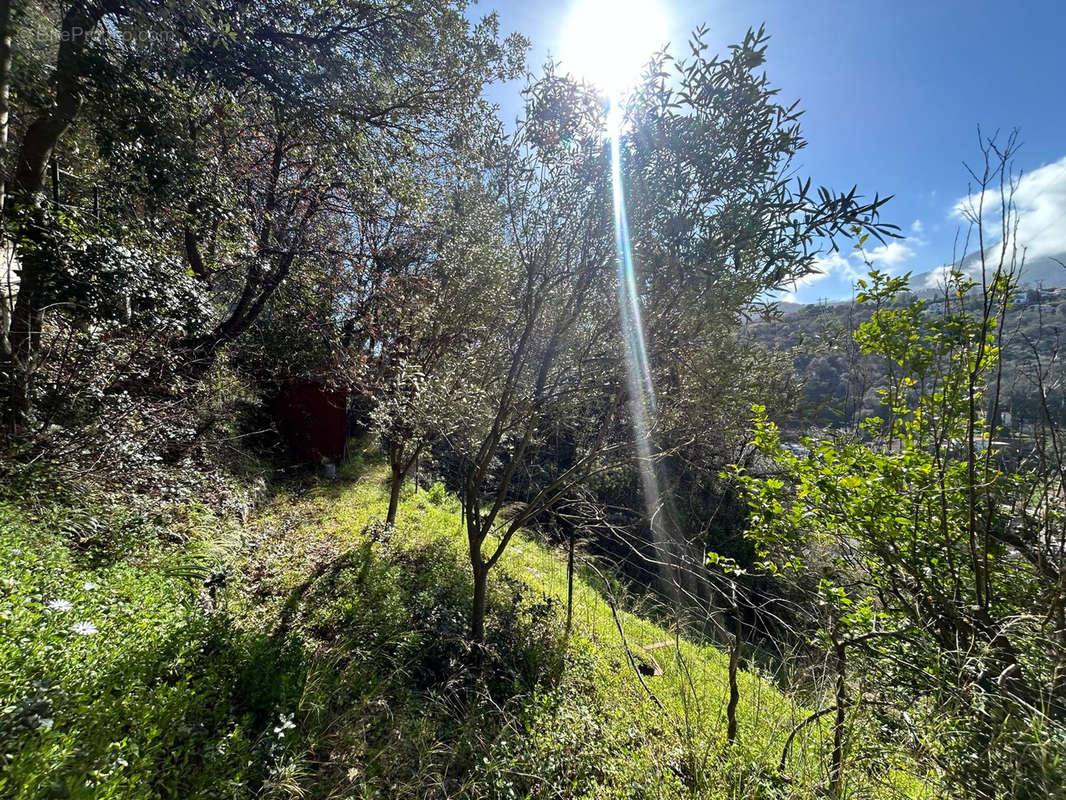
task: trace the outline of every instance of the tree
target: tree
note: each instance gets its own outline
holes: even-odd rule
[[[655,398],[654,407],[623,412],[629,426],[638,413],[647,418],[635,435],[630,427],[630,462],[605,490],[616,505],[639,510],[620,523],[641,517],[645,541],[635,543],[655,566],[658,587],[667,598],[705,607],[711,602],[703,556],[715,528],[737,529],[736,520],[705,513],[715,497],[727,499],[730,490],[717,476],[745,444],[747,411],[754,398],[784,409],[792,402],[788,365],[742,334],[745,319],[760,313],[765,293],[811,271],[820,249],[853,234],[892,237],[897,229],[878,220],[885,197],[862,198],[855,189],[838,193],[794,177],[794,160],[804,147],[797,104],[783,104],[761,69],[765,61],[766,33],[752,30],[722,58],[709,53],[702,28],[693,34],[691,58],[675,59],[667,52],[656,57],[631,96],[617,112],[620,188],[624,196],[632,274],[616,269],[614,307],[637,308],[639,352],[615,351],[615,358],[639,360],[647,385],[639,391]],[[562,91],[538,97],[534,120],[549,120],[537,134],[543,141],[562,144],[562,152],[602,152],[584,166],[603,180],[611,169],[604,127],[587,140],[572,130],[584,107],[580,99]],[[589,214],[610,208],[613,199],[604,185]],[[649,494],[641,477],[651,470],[659,489]],[[632,444],[633,436],[647,442],[649,453],[640,457]],[[622,389],[623,402],[634,402],[633,389]]]
[[[560,501],[574,486],[634,458],[633,439],[660,438],[653,460],[698,463],[709,448],[727,449],[715,435],[731,423],[718,388],[741,375],[758,359],[738,342],[739,317],[765,291],[812,268],[819,236],[850,235],[853,230],[891,237],[895,229],[876,220],[884,199],[862,202],[854,190],[838,195],[789,180],[791,158],[802,146],[794,109],[776,105],[772,88],[754,72],[763,61],[765,34],[752,32],[727,60],[708,58],[697,31],[694,60],[676,64],[676,82],[669,81],[667,55],[654,62],[644,81],[620,113],[619,151],[636,275],[623,276],[614,244],[611,150],[602,103],[589,89],[557,76],[551,68],[527,90],[527,118],[494,166],[493,179],[501,190],[508,259],[496,281],[502,289],[491,327],[501,346],[468,357],[487,404],[482,415],[448,437],[460,454],[463,498],[475,593],[472,628],[476,640],[483,636],[487,576],[518,529]],[[631,418],[641,401],[625,383],[625,347],[620,339],[619,284],[635,287],[620,303],[646,321],[644,354],[656,388],[665,401],[634,435]],[[656,558],[666,565],[668,583],[684,573],[685,591],[702,563],[702,548],[683,541],[675,526]],[[554,458],[543,442],[561,428],[567,433],[566,458]],[[509,515],[500,516],[507,503],[518,503]]]
[[[614,348],[612,245],[604,153],[597,126],[599,112],[594,98],[585,89],[549,73],[529,89],[530,116],[507,141],[501,137],[493,153],[487,188],[489,203],[480,205],[477,246],[467,268],[473,284],[485,287],[477,323],[458,358],[468,388],[444,436],[458,463],[459,492],[464,512],[474,588],[470,630],[476,643],[483,640],[489,575],[515,534],[595,469],[609,442],[606,433],[616,416],[617,360],[609,356]],[[575,413],[587,421],[572,464],[558,471],[542,471],[538,453],[553,420]]]
[[[896,721],[914,720],[925,752],[969,797],[1044,796],[1062,781],[1056,751],[1066,730],[1061,630],[1046,610],[1062,606],[1062,550],[1048,544],[1062,541],[1061,460],[1030,463],[1013,472],[1003,469],[996,445],[1003,341],[1023,257],[1014,245],[1012,138],[1004,149],[986,141],[971,218],[980,243],[980,272],[973,278],[956,268],[947,279],[939,312],[931,312],[929,301],[908,298],[908,279],[874,272],[860,284],[859,302],[874,309],[855,334],[862,352],[879,354],[890,363],[888,384],[881,392],[887,415],[865,420],[862,440],[841,438],[809,443],[810,455],[800,456],[783,447],[779,433],[760,408],[755,419],[755,441],[780,469],[774,477],[741,476],[753,511],[751,534],[767,562],[783,575],[811,574],[806,565],[820,547],[824,555],[817,567],[823,607],[833,609],[820,628],[836,650],[861,653],[872,704]],[[843,666],[835,709],[840,730],[847,699]],[[980,233],[988,224],[1002,225],[1003,238],[991,244]],[[1003,220],[989,223],[987,203],[1002,209]],[[1058,436],[1048,434],[1040,448],[1057,449]],[[834,785],[839,792],[841,761],[835,758]]]
[[[318,254],[341,245],[348,221],[373,208],[383,195],[401,196],[419,180],[419,166],[455,152],[466,130],[476,132],[488,113],[479,98],[484,82],[514,73],[525,44],[519,39],[498,42],[494,17],[472,27],[453,3],[271,3],[252,6],[219,2],[182,4],[75,2],[61,20],[58,52],[52,74],[53,96],[35,107],[25,107],[8,227],[20,250],[20,280],[5,344],[9,421],[24,432],[32,421],[33,387],[51,287],[64,278],[50,270],[47,259],[23,258],[25,252],[42,246],[52,224],[42,198],[45,166],[65,137],[76,134],[89,143],[106,169],[100,170],[121,223],[140,229],[158,252],[179,256],[213,299],[213,319],[179,337],[181,370],[195,378],[211,367],[215,353],[245,333],[288,278]],[[148,217],[125,213],[129,206],[142,206]]]
[[[372,425],[381,437],[390,467],[390,499],[385,524],[394,524],[402,484],[424,450],[449,432],[464,424],[470,404],[477,402],[477,388],[472,384],[466,359],[487,333],[482,323],[493,301],[491,284],[478,280],[487,277],[474,264],[486,243],[485,216],[476,210],[477,197],[467,197],[461,214],[448,214],[450,221],[441,225],[430,262],[396,276],[379,292],[375,306],[375,345],[380,350],[370,380],[375,392]]]

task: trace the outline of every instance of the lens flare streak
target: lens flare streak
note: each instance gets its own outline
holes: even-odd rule
[[[620,321],[625,351],[625,360],[634,438],[645,504],[651,528],[653,543],[661,566],[672,564],[670,540],[666,530],[659,481],[652,453],[652,433],[657,413],[657,404],[648,357],[626,210],[622,168],[621,143],[622,113],[618,103],[612,99],[608,114],[608,124],[617,265],[617,278]]]

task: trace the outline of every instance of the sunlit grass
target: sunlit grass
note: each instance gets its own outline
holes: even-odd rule
[[[95,565],[71,547],[58,520],[67,510],[36,518],[0,503],[0,548],[7,570],[0,590],[0,723],[9,738],[0,775],[0,795],[29,799],[58,786],[72,797],[149,798],[170,786],[186,797],[212,797],[220,785],[233,797],[437,796],[590,798],[667,797],[735,798],[812,797],[824,782],[829,725],[813,725],[797,739],[783,776],[777,771],[782,745],[792,727],[810,713],[761,674],[741,671],[738,742],[725,745],[728,658],[715,647],[693,643],[627,608],[612,609],[592,570],[579,569],[574,582],[573,631],[565,636],[566,555],[529,536],[517,536],[490,579],[489,645],[497,648],[493,679],[480,682],[465,645],[471,584],[458,502],[441,489],[405,489],[395,531],[382,528],[387,501],[385,466],[370,458],[357,460],[335,481],[280,490],[247,528],[212,524],[197,511],[189,521],[202,538],[180,547],[144,546],[132,558]],[[847,797],[934,797],[902,754],[875,779],[858,763],[849,772]],[[661,667],[662,674],[637,677],[629,657]],[[225,578],[209,599],[203,565]],[[873,732],[856,728],[852,737],[872,741]]]
[[[789,731],[811,713],[780,691],[766,676],[742,669],[739,678],[738,738],[730,753],[725,741],[725,711],[729,696],[727,655],[712,645],[692,643],[656,623],[613,605],[589,581],[589,571],[579,570],[575,578],[571,653],[592,652],[598,677],[608,694],[619,723],[637,727],[663,758],[677,758],[682,751],[691,762],[686,768],[704,772],[703,781],[726,767],[756,776],[773,774]],[[334,483],[318,486],[299,499],[285,496],[265,518],[267,526],[293,524],[293,514],[300,520],[288,533],[294,543],[287,583],[295,586],[305,573],[300,564],[328,540],[341,551],[364,546],[367,526],[383,520],[387,506],[387,468],[374,460],[358,460]],[[466,541],[457,501],[450,496],[435,497],[408,484],[404,492],[392,545],[412,551],[445,541],[457,567],[464,570]],[[565,553],[555,551],[525,535],[514,538],[490,580],[496,584],[508,577],[521,581],[535,594],[553,598],[561,626],[568,592]],[[793,743],[787,769],[791,785],[814,787],[824,782],[831,735],[828,724],[810,725]],[[890,769],[876,781],[858,780],[855,790],[886,797],[932,797],[930,786],[907,771],[908,760],[900,756],[900,768]],[[660,667],[663,674],[638,677],[629,654],[638,662]],[[708,796],[714,796],[715,786],[707,785]]]

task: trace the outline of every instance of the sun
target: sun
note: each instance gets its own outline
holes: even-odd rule
[[[561,62],[564,70],[591,82],[614,98],[638,82],[641,71],[652,54],[668,42],[668,26],[666,17],[654,0],[577,0],[568,18],[562,37]]]

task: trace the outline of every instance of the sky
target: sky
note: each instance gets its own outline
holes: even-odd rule
[[[969,193],[966,166],[979,160],[978,125],[987,133],[1019,130],[1018,170],[1023,172],[1019,189],[1020,235],[1032,256],[1066,253],[1066,46],[1066,1],[1062,0],[959,0],[831,2],[827,0],[750,0],[746,2],[657,0],[674,52],[684,54],[690,30],[703,22],[709,27],[707,42],[719,53],[742,38],[747,29],[765,23],[770,39],[765,70],[786,104],[798,99],[805,112],[801,125],[808,144],[797,163],[799,174],[841,191],[857,184],[862,195],[893,195],[881,218],[900,226],[907,237],[880,249],[866,244],[876,266],[893,274],[928,271],[950,261],[961,222],[957,206]],[[546,58],[563,56],[567,25],[577,0],[482,0],[468,12],[472,18],[496,10],[502,33],[521,32],[533,42],[527,65],[535,72]],[[782,295],[782,299],[804,302],[850,298],[852,283],[866,269],[850,250],[821,257],[822,272]],[[507,119],[520,114],[519,83],[493,87],[490,93]]]

